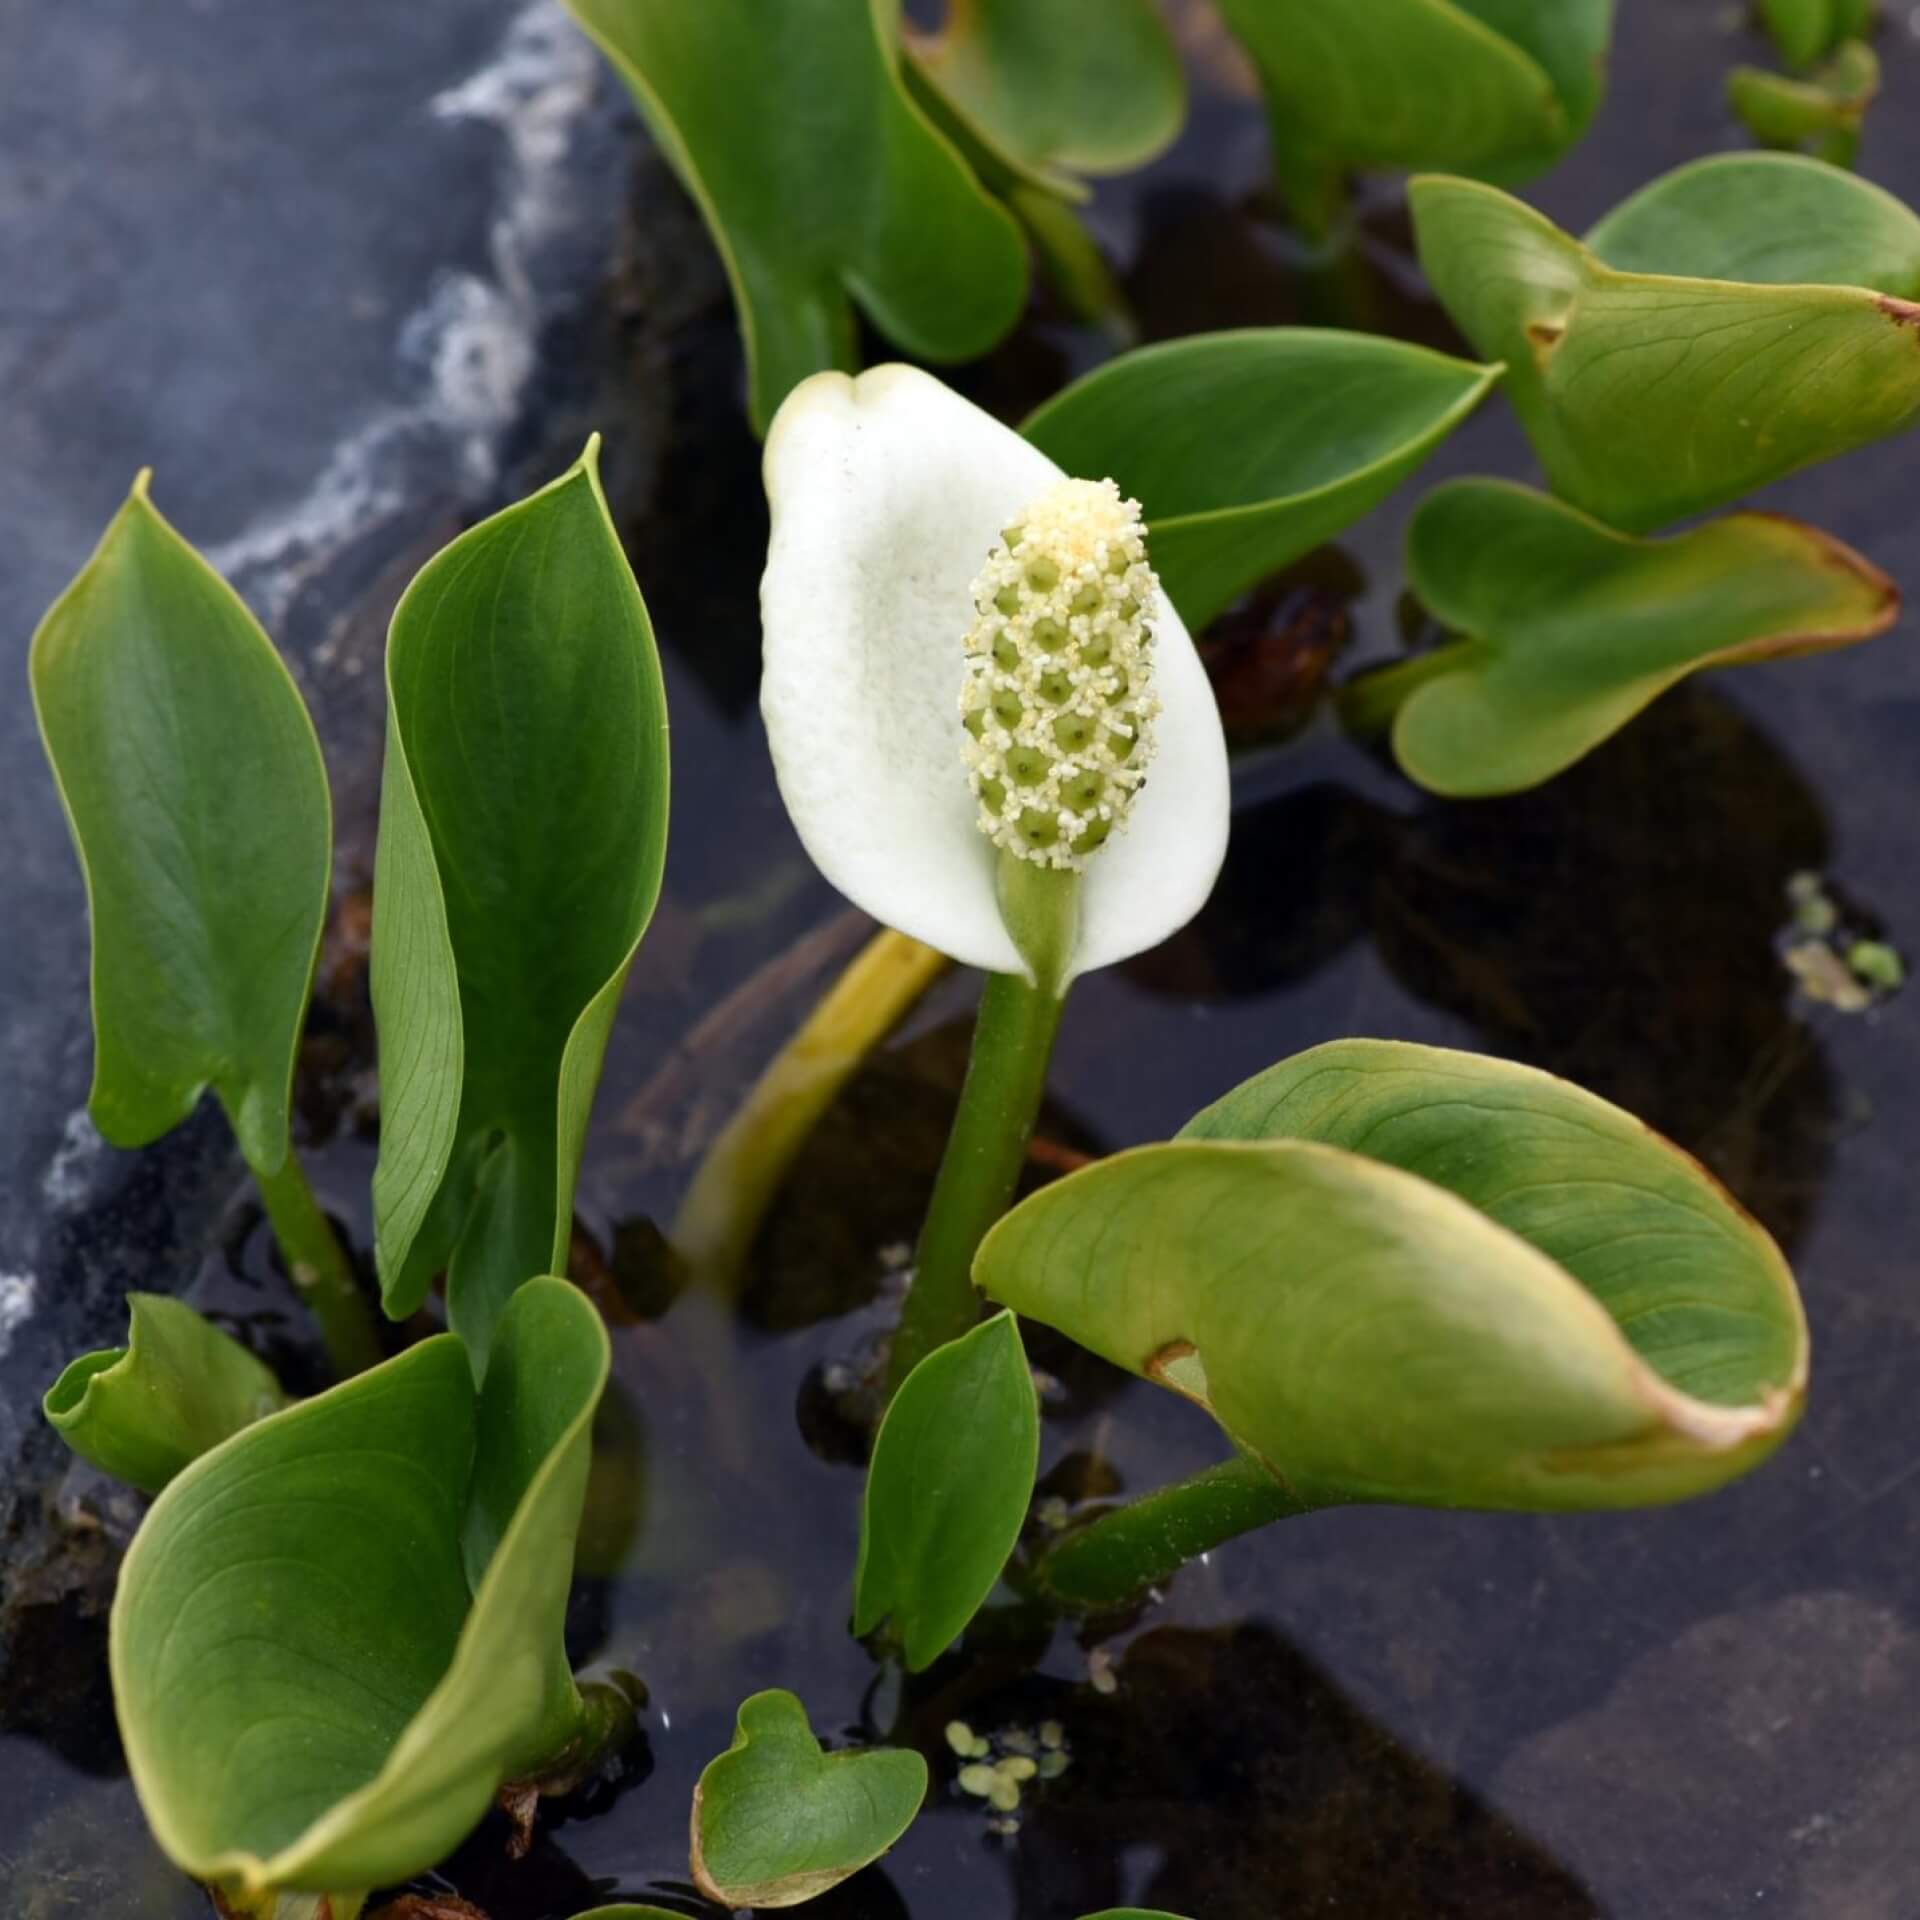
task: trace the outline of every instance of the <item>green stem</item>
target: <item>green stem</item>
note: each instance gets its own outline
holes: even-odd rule
[[[978,1244],[1012,1199],[1042,1097],[1063,998],[1016,975],[991,974],[983,991],[966,1079],[920,1239],[914,1278],[892,1346],[888,1390],[894,1392],[921,1358],[972,1328],[978,1318],[979,1302],[970,1274]]]
[[[274,1235],[284,1255],[293,1283],[318,1325],[325,1348],[337,1374],[343,1379],[373,1366],[385,1357],[370,1308],[331,1224],[317,1202],[296,1155],[290,1148],[280,1168],[272,1174],[253,1169]]]
[[[1387,734],[1406,699],[1427,682],[1469,666],[1484,646],[1474,639],[1459,639],[1388,664],[1363,671],[1339,689],[1338,715],[1349,732],[1363,738],[1376,738]]]
[[[1138,344],[1139,326],[1130,304],[1090,232],[1073,208],[1053,194],[1032,186],[1017,183],[1006,190],[1007,201],[1023,226],[1050,281],[1075,318],[1100,329],[1116,347],[1124,350]]]
[[[1044,1596],[1073,1612],[1096,1612],[1120,1607],[1146,1588],[1170,1578],[1184,1563],[1229,1539],[1274,1521],[1313,1510],[1315,1503],[1292,1494],[1255,1460],[1239,1454],[1182,1482],[1105,1511],[1056,1539],[1029,1567],[1028,1578]]]
[[[1296,230],[1314,245],[1326,247],[1338,240],[1342,247],[1347,243],[1342,231],[1351,220],[1351,203],[1344,169],[1328,151],[1300,140],[1290,117],[1269,109],[1269,145],[1276,189]]]

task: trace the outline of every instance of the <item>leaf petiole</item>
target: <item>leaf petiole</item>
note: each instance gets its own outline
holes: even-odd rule
[[[1144,1589],[1172,1577],[1183,1564],[1234,1537],[1276,1521],[1313,1511],[1318,1503],[1294,1495],[1252,1457],[1238,1453],[1230,1459],[1124,1505],[1110,1507],[1060,1536],[1031,1562],[1023,1582],[1054,1603],[1075,1612],[1095,1612],[1120,1607]]]
[[[326,1352],[339,1378],[346,1379],[380,1362],[383,1353],[369,1305],[331,1223],[319,1205],[295,1152],[290,1147],[279,1169],[269,1173],[256,1166],[253,1170],[274,1236],[284,1256],[294,1285],[318,1326]]]

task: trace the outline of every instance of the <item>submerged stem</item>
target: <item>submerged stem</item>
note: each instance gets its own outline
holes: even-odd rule
[[[330,1221],[321,1209],[295,1153],[290,1147],[280,1168],[272,1174],[253,1169],[272,1229],[284,1256],[295,1287],[316,1322],[327,1353],[338,1376],[345,1379],[378,1363],[384,1355],[370,1308]]]
[[[1096,1612],[1121,1606],[1147,1587],[1168,1579],[1186,1562],[1229,1539],[1274,1521],[1313,1510],[1315,1503],[1289,1492],[1262,1464],[1238,1454],[1179,1483],[1105,1511],[1063,1535],[1043,1551],[1030,1567],[1028,1578],[1045,1597],[1075,1612]]]
[[[895,1391],[920,1359],[968,1330],[978,1318],[979,1300],[971,1280],[971,1262],[984,1235],[1005,1210],[1013,1194],[1042,1097],[1063,1001],[1057,994],[1016,975],[991,974],[983,992],[966,1079],[920,1239],[914,1278],[892,1346],[888,1392]]]

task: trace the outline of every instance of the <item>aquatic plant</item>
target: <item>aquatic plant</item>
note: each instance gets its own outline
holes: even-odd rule
[[[1651,536],[1920,418],[1920,219],[1877,188],[1803,157],[1720,155],[1655,180],[1578,240],[1502,190],[1563,154],[1600,103],[1609,0],[1222,1],[1259,71],[1295,221],[1324,232],[1354,167],[1444,165],[1411,188],[1420,261],[1477,360],[1347,330],[1275,327],[1167,342],[1098,364],[1011,427],[909,366],[852,377],[860,316],[927,359],[976,356],[1014,322],[1034,252],[1078,312],[1124,334],[1122,302],[1077,214],[1089,176],[1142,164],[1178,130],[1185,96],[1169,36],[1147,0],[970,0],[923,37],[891,1],[567,0],[621,73],[715,236],[733,285],[770,507],[761,706],[782,798],[821,873],[883,925],[721,1138],[675,1232],[702,1285],[731,1284],[788,1161],[847,1073],[950,959],[985,972],[970,1061],[874,1404],[849,1622],[894,1683],[941,1660],[988,1608],[1027,1624],[1130,1605],[1196,1555],[1266,1523],[1349,1502],[1570,1512],[1705,1494],[1764,1461],[1794,1427],[1808,1386],[1807,1322],[1781,1250],[1696,1162],[1605,1100],[1531,1068],[1405,1043],[1334,1039],[1246,1081],[1165,1141],[1085,1165],[1013,1205],[1070,986],[1177,933],[1205,904],[1226,850],[1232,791],[1222,717],[1191,635],[1386,500],[1502,385],[1554,490],[1450,479],[1411,515],[1407,583],[1445,640],[1344,688],[1341,714],[1437,794],[1511,793],[1554,777],[1692,671],[1858,642],[1893,622],[1898,591],[1871,563],[1808,526],[1750,511]],[[167,1856],[257,1920],[352,1920],[372,1893],[442,1860],[504,1791],[516,1810],[581,1784],[635,1729],[633,1683],[573,1674],[562,1632],[610,1348],[599,1311],[563,1274],[590,1113],[618,1001],[659,895],[667,840],[667,706],[651,622],[600,489],[596,442],[557,480],[464,533],[422,568],[394,612],[370,966],[381,1061],[381,1143],[372,1185],[378,1301],[394,1324],[443,1307],[450,1332],[390,1334],[292,1155],[292,1077],[328,901],[331,807],[313,728],[289,676],[242,602],[153,510],[143,478],[33,642],[32,689],[93,911],[94,1119],[116,1144],[150,1142],[215,1093],[341,1381],[302,1401],[238,1341],[181,1301],[132,1294],[127,1344],[75,1359],[46,1392],[45,1416],[84,1459],[155,1497],[123,1565],[109,1644],[116,1708],[136,1792]],[[799,1905],[876,1861],[910,1828],[929,1790],[922,1753],[816,1731],[799,1696],[751,1694],[690,1808],[689,1876],[728,1908]],[[1200,1475],[1121,1505],[1034,1515],[1040,1410],[1019,1316],[1205,1409],[1230,1451]],[[1791,60],[1840,49],[1833,73],[1746,83],[1745,111],[1781,138],[1831,138],[1858,126],[1857,7],[1768,8]],[[958,1788],[1005,1814],[1047,1763],[953,1721]],[[1863,939],[1854,969],[1893,992],[1899,955]]]

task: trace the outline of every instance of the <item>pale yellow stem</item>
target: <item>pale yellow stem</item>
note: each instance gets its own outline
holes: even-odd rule
[[[688,1264],[696,1283],[731,1293],[737,1285],[760,1225],[792,1162],[846,1081],[951,963],[945,956],[903,934],[883,929],[860,951],[762,1074],[739,1109],[706,1152],[672,1226],[669,1240]]]

